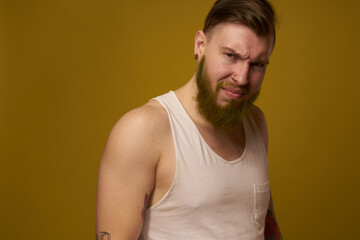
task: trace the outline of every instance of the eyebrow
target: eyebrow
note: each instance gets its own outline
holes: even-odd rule
[[[227,47],[225,47],[225,46],[221,48],[222,51],[226,51],[230,52],[238,58],[240,58],[241,60],[242,57],[240,53],[231,48]],[[270,64],[269,60],[256,59],[253,61],[251,62],[258,62],[266,65]]]

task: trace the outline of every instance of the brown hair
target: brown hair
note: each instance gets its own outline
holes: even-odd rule
[[[205,20],[204,28],[203,30],[205,34],[210,32],[216,25],[226,22],[235,23],[241,24],[246,26],[253,30],[258,36],[267,36],[273,33],[274,39],[274,46],[275,44],[275,32],[276,16],[272,6],[267,0],[217,0],[208,14]]]

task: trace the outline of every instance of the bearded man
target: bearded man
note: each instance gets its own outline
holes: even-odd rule
[[[268,142],[267,126],[262,111],[252,103],[258,95],[275,42],[275,14],[270,4],[265,0],[217,0],[207,16],[204,28],[196,33],[194,55],[198,65],[197,71],[190,80],[181,88],[157,97],[144,105],[125,114],[114,127],[111,133],[100,165],[98,185],[97,208],[97,239],[122,239],[207,239],[282,239],[273,212],[268,175],[267,150]]]

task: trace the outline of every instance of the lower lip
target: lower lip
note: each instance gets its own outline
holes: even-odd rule
[[[236,93],[232,92],[223,88],[222,89],[225,93],[228,98],[235,100],[240,98],[246,94]]]

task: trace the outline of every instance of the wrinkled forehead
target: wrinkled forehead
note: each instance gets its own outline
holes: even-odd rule
[[[269,58],[272,51],[274,42],[274,38],[273,34],[265,36],[260,36],[256,34],[253,30],[246,26],[241,24],[231,23],[221,23],[216,26],[211,30],[205,34],[208,47],[221,47],[219,48],[227,47],[231,48],[239,52],[241,52],[245,49],[252,52],[257,55],[267,54]]]

